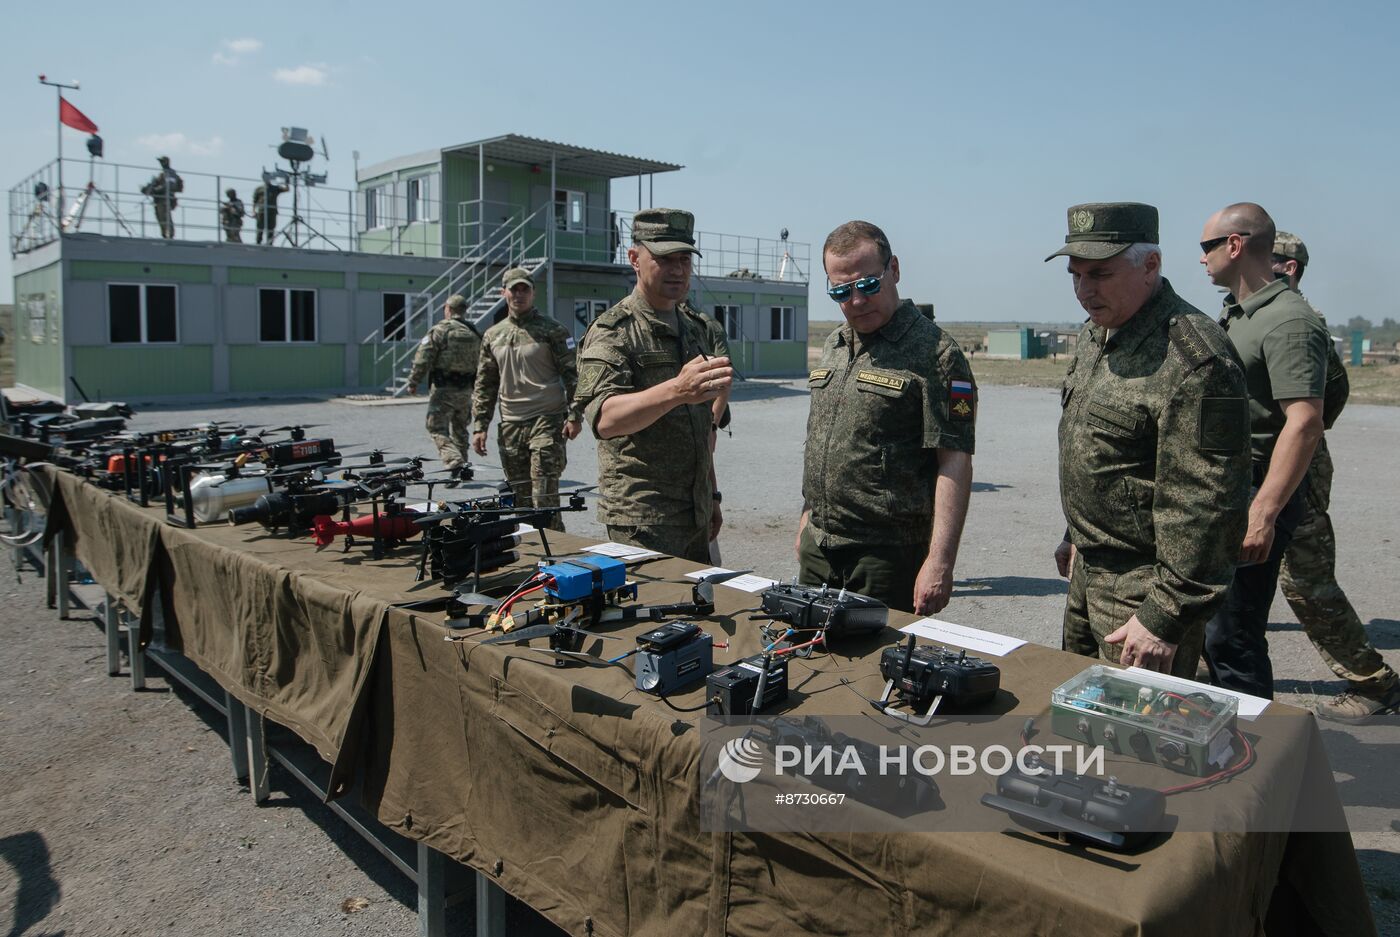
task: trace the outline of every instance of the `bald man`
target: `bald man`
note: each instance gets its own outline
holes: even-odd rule
[[[1222,607],[1206,626],[1205,655],[1214,684],[1272,699],[1272,672],[1265,630],[1284,552],[1304,513],[1305,475],[1324,429],[1322,402],[1326,378],[1326,350],[1331,341],[1320,316],[1285,282],[1274,277],[1272,254],[1277,229],[1267,212],[1256,203],[1235,203],[1211,215],[1202,230],[1200,260],[1212,282],[1228,290],[1222,323],[1244,366],[1250,413],[1252,495],[1239,563]]]

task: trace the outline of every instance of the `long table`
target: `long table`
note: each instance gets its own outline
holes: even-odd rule
[[[571,933],[586,935],[721,935],[809,933],[1166,934],[1221,935],[1310,932],[1351,936],[1375,933],[1350,838],[1344,831],[1176,832],[1152,849],[1122,857],[1007,833],[721,833],[702,830],[697,802],[702,768],[701,713],[679,711],[704,701],[699,689],[663,702],[637,690],[617,668],[555,667],[549,657],[518,647],[448,639],[440,614],[419,614],[395,607],[435,593],[413,583],[414,548],[373,562],[363,552],[315,551],[309,541],[224,525],[185,529],[164,524],[164,515],[55,470],[49,524],[101,585],[132,611],[144,644],[158,602],[167,640],[251,712],[293,730],[329,765],[328,797],[355,793],[364,809],[393,831],[469,867]],[[858,714],[879,690],[878,649],[892,639],[887,635],[792,664],[790,714]],[[1275,703],[1256,766],[1236,779],[1262,814],[1289,802],[1302,775],[1328,771],[1313,716]],[[1051,689],[1084,668],[1084,658],[1029,644],[999,660],[1008,716],[1044,717]],[[734,659],[760,650],[757,628],[745,618],[754,596],[720,587],[709,630],[730,646],[716,658]],[[689,595],[688,562],[664,557],[633,569],[644,603],[678,601]],[[527,539],[520,566],[487,584],[497,594],[519,580],[541,549]],[[553,552],[579,549],[585,542],[551,533]],[[1330,784],[1331,803],[1312,804],[1315,813],[1341,815]],[[640,626],[617,630],[619,649],[629,647]]]

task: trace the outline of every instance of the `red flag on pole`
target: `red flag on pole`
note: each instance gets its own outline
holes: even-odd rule
[[[59,118],[61,123],[74,129],[90,133],[98,133],[98,126],[93,122],[78,109],[60,96],[60,109]]]

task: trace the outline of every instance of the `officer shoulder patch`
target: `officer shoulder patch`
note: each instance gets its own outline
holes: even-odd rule
[[[1203,397],[1200,402],[1200,411],[1198,425],[1198,449],[1203,452],[1237,453],[1247,448],[1250,440],[1248,403],[1244,397]]]
[[[571,336],[567,336],[565,340],[565,344],[566,348],[571,350],[575,349],[576,345],[575,339]]]
[[[1182,314],[1171,317],[1169,328],[1170,339],[1190,370],[1194,370],[1213,359],[1222,349],[1221,344],[1208,333],[1209,321],[1202,315],[1193,315]]]

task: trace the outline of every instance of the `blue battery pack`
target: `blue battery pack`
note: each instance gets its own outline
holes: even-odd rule
[[[614,558],[596,554],[564,558],[540,567],[541,573],[552,577],[554,581],[544,590],[548,600],[555,602],[568,602],[581,600],[596,592],[606,593],[622,588],[626,580],[626,568],[624,563]]]

